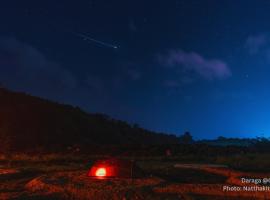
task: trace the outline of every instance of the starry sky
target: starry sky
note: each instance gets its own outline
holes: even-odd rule
[[[152,130],[180,135],[185,131],[190,131],[195,139],[224,137],[243,137],[270,136],[270,89],[269,85],[270,81],[270,1],[264,0],[141,0],[81,0],[77,1],[65,0],[46,0],[41,1],[31,0],[11,0],[0,2],[0,83],[4,87],[80,107],[87,111],[107,114],[115,118],[138,124],[142,127]]]

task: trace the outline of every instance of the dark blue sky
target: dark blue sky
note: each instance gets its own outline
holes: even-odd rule
[[[113,117],[131,122],[152,130],[180,134],[188,130],[197,138],[214,138],[221,135],[228,137],[243,137],[270,136],[270,109],[269,104],[270,96],[269,89],[270,77],[270,1],[242,0],[159,0],[139,1],[123,0],[119,1],[103,0],[84,0],[76,1],[66,0],[30,1],[12,1],[0,2],[0,81],[3,86],[61,102],[79,106],[88,111],[105,113]],[[119,47],[115,49],[89,40],[85,36]],[[85,35],[84,39],[78,35]]]

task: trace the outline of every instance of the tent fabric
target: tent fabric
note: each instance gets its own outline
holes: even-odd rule
[[[95,162],[91,168],[88,173],[88,176],[93,177],[97,177],[99,173],[101,174],[102,178],[139,178],[144,176],[144,174],[142,170],[138,167],[134,161],[127,160],[123,159],[111,158],[109,159],[99,160]]]

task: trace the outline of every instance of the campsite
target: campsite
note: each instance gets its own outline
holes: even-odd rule
[[[8,163],[3,156],[1,159],[0,176],[0,199],[6,199],[17,200],[21,199],[30,200],[49,200],[74,199],[85,200],[89,199],[120,200],[136,199],[141,200],[146,199],[153,200],[157,199],[180,200],[237,200],[268,199],[270,192],[263,192],[223,191],[223,187],[232,185],[237,186],[251,186],[255,184],[241,183],[241,177],[262,178],[266,176],[270,176],[270,173],[240,171],[231,169],[226,166],[219,164],[212,165],[199,163],[195,164],[184,164],[182,159],[152,156],[152,157],[125,157],[113,159],[107,156],[92,156],[82,155],[70,156],[58,154],[50,154],[52,155],[36,156],[18,155],[13,157],[12,161]],[[103,175],[95,177],[89,176],[92,167],[100,166],[100,162],[107,171],[110,167],[110,164],[115,163],[116,170],[120,170],[115,177],[107,177]],[[127,175],[126,171],[122,172],[121,170],[130,170],[130,162],[123,162],[123,160],[133,160],[135,158],[137,167],[144,171],[143,175],[138,169],[133,169],[134,176]]]
[[[270,0],[63,0],[0,0],[0,200],[270,200],[270,25]]]
[[[239,200],[268,199],[270,191],[253,191],[252,186],[268,186],[268,183],[241,182],[242,178],[246,180],[262,180],[270,177],[270,162],[269,141],[265,138],[250,139],[228,138],[220,137],[215,140],[208,140],[194,141],[191,134],[187,132],[180,136],[157,133],[123,121],[113,119],[104,115],[87,113],[78,108],[53,102],[21,93],[0,89],[0,109],[5,118],[1,118],[1,131],[0,162],[0,200],[71,200],[75,199],[82,200],[131,200],[135,199],[142,200],[146,199],[153,200],[157,199],[180,200]],[[241,191],[245,187],[250,187],[251,191]],[[234,189],[240,187],[240,191]]]

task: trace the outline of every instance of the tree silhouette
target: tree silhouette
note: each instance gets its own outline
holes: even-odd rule
[[[9,152],[9,151],[11,147],[11,139],[9,135],[7,133],[9,132],[3,129],[5,128],[1,128],[0,131],[0,141],[1,145],[0,148],[0,152],[4,153]]]
[[[180,143],[189,144],[193,143],[194,142],[193,139],[192,134],[191,136],[190,132],[186,131],[184,134],[179,137],[179,139]]]
[[[124,121],[114,119],[104,114],[93,114],[85,112],[78,108],[58,103],[21,93],[14,92],[0,88],[0,111],[1,115],[0,126],[0,149],[19,151],[30,151],[36,149],[42,149],[50,151],[59,151],[75,144],[89,148],[94,144],[105,145],[140,144],[174,144],[178,143],[178,138],[173,135],[169,135],[158,133],[141,128],[139,125],[132,125]]]

